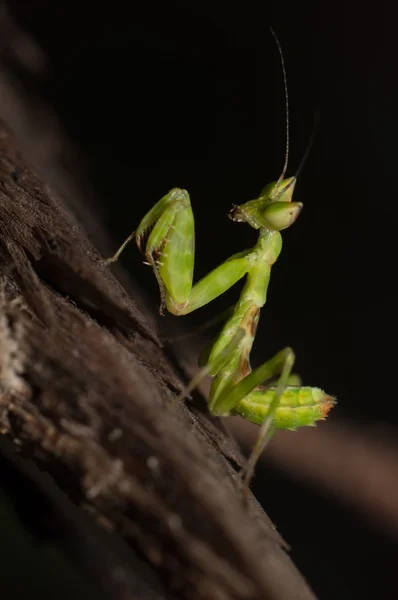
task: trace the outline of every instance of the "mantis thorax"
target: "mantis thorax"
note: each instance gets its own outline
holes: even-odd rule
[[[255,248],[256,253],[260,259],[264,261],[268,264],[271,265],[275,263],[281,251],[282,247],[282,238],[281,234],[277,231],[272,231],[265,228],[261,228],[259,238]]]

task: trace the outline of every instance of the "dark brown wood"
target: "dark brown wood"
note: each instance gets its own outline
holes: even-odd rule
[[[156,334],[89,241],[84,229],[95,230],[95,218],[75,170],[64,172],[59,157],[64,155],[66,140],[49,106],[42,124],[42,135],[56,142],[57,154],[51,144],[38,156],[35,150],[33,99],[14,83],[10,47],[4,52],[0,88],[1,116],[17,137],[0,128],[0,432],[12,439],[15,445],[51,476],[76,505],[86,508],[103,527],[118,534],[153,567],[168,589],[181,598],[218,600],[239,599],[309,600],[315,598],[283,549],[283,542],[252,497],[247,507],[242,505],[237,474],[216,446],[205,419],[185,406],[170,410],[170,400],[180,382]],[[20,47],[32,42],[9,21]],[[26,159],[40,171],[40,178],[27,166]],[[14,101],[1,103],[1,95]],[[25,152],[22,160],[17,145]]]

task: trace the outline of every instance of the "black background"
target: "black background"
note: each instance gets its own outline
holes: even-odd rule
[[[289,344],[297,353],[297,368],[305,382],[318,385],[338,397],[339,404],[330,417],[351,420],[357,425],[375,423],[396,428],[398,417],[395,377],[395,250],[397,205],[396,182],[397,93],[393,16],[379,3],[372,13],[333,3],[188,2],[107,3],[103,5],[71,2],[65,7],[43,1],[32,3],[14,3],[13,10],[54,60],[47,88],[48,99],[56,105],[69,133],[83,145],[87,159],[85,168],[96,189],[97,209],[112,232],[115,247],[128,235],[152,204],[173,186],[189,190],[196,220],[196,280],[231,254],[254,244],[257,235],[247,225],[233,223],[225,217],[232,203],[242,203],[254,197],[266,183],[277,178],[283,165],[285,118],[282,74],[279,57],[268,26],[273,26],[282,44],[287,71],[290,103],[291,138],[289,175],[294,173],[305,150],[317,111],[321,119],[314,147],[296,186],[295,199],[305,204],[297,223],[284,234],[284,248],[272,275],[268,300],[259,325],[253,357],[254,364]],[[258,482],[255,491],[293,549],[292,556],[320,598],[397,598],[393,569],[398,557],[396,546],[346,508],[284,479],[279,473],[267,471],[265,490]],[[122,258],[157,304],[159,298],[154,278],[132,245]],[[211,317],[237,298],[236,290],[192,316],[192,327]]]

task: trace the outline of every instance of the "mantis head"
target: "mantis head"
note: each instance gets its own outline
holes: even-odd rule
[[[242,205],[238,206],[234,205],[229,214],[229,218],[237,222],[248,222],[254,229],[264,228],[273,231],[280,231],[292,225],[298,216],[302,208],[302,203],[296,202],[292,202],[292,197],[296,181],[296,177],[292,177],[268,184],[261,192],[257,199],[249,201]]]

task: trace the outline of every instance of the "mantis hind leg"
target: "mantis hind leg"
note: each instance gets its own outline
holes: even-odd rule
[[[209,407],[212,414],[221,416],[233,413],[235,409],[244,398],[265,381],[270,381],[274,382],[278,374],[273,400],[269,407],[261,428],[255,445],[249,458],[246,466],[241,472],[243,480],[243,495],[247,494],[257,461],[274,432],[273,423],[281,398],[287,384],[291,382],[292,374],[295,358],[293,350],[287,347],[236,383],[225,387],[213,401]],[[221,373],[240,343],[245,337],[245,329],[239,328],[236,334],[214,361],[203,367],[174,401],[173,405],[185,399],[204,377],[215,372]]]
[[[270,440],[275,430],[273,426],[273,421],[282,395],[286,386],[289,382],[294,364],[295,356],[291,348],[287,348],[280,353],[282,360],[280,375],[275,391],[274,399],[270,407],[269,412],[262,425],[255,444],[247,463],[240,473],[243,480],[243,495],[246,496],[252,479],[257,462],[267,444]]]
[[[274,397],[260,430],[256,443],[249,458],[246,466],[241,473],[243,480],[243,493],[246,495],[259,457],[273,434],[273,423],[280,399],[290,379],[295,359],[295,355],[290,347],[284,349],[236,383],[225,387],[213,401],[211,408],[212,413],[220,416],[233,413],[239,403],[257,387],[266,381],[273,380],[279,374],[275,390]]]

